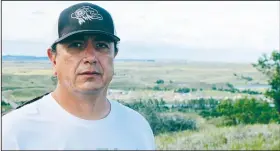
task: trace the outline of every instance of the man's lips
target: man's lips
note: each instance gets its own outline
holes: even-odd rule
[[[101,75],[101,73],[94,71],[85,71],[83,72],[82,72],[78,75]]]

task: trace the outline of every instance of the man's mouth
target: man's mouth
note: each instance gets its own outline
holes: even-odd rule
[[[101,73],[94,71],[87,71],[80,73],[80,75],[101,75]]]

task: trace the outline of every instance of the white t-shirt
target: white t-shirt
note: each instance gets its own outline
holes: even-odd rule
[[[137,112],[115,101],[110,101],[111,105],[111,110],[108,116],[100,120],[84,120],[72,115],[62,108],[54,99],[50,93],[39,100],[30,104],[24,106],[7,114],[2,117],[2,149],[4,150],[8,149],[17,150],[25,149],[30,150],[96,150],[100,149],[109,150],[154,150],[156,149],[154,137],[151,127],[145,118]]]

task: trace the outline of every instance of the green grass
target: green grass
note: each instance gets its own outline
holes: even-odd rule
[[[9,105],[1,105],[2,112],[5,112],[11,110],[13,108]]]
[[[7,74],[3,73],[2,78],[2,87],[6,89],[11,88],[20,88],[33,87],[37,88],[48,87],[53,87],[51,79],[51,75],[19,75]]]
[[[46,93],[51,91],[51,89],[43,88],[28,88],[30,89],[25,89],[15,90],[10,93],[6,99],[18,101],[27,101],[39,96],[40,96]]]
[[[156,136],[157,149],[162,150],[170,150],[172,149],[177,150],[184,149],[215,150],[249,150],[270,150],[274,149],[276,150],[280,150],[280,124],[272,124],[264,125],[256,124],[254,125],[238,126],[218,128],[212,127],[209,129],[205,129],[198,131],[187,131],[172,133],[167,133]]]

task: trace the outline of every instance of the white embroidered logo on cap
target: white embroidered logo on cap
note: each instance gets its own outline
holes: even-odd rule
[[[84,21],[89,21],[94,19],[103,20],[103,18],[98,12],[98,11],[88,6],[84,6],[78,9],[73,13],[71,14],[71,18],[79,19],[78,20],[79,24],[81,25],[86,22]]]

